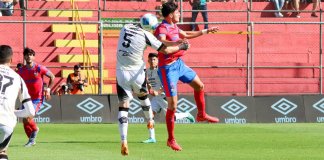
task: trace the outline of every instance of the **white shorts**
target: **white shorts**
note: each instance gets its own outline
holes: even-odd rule
[[[6,126],[0,124],[0,152],[2,152],[6,150],[9,145],[9,144],[11,138],[11,136],[13,132],[13,128]]]
[[[157,95],[159,96],[155,96],[151,98],[151,104],[153,112],[158,113],[159,113],[163,110],[165,113],[168,106],[167,100],[165,99],[165,95]]]
[[[120,101],[129,100],[133,99],[133,97],[132,93],[138,94],[143,93],[148,93],[146,81],[146,77],[144,69],[139,69],[141,70],[116,70],[117,86],[117,92],[119,100]]]

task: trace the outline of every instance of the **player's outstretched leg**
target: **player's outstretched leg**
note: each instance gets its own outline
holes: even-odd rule
[[[219,121],[220,120],[216,117],[213,117],[209,115],[205,112],[205,104],[204,91],[202,90],[198,91],[194,91],[194,96],[196,103],[198,111],[196,119],[198,123],[199,122],[206,121],[212,123],[218,123]]]

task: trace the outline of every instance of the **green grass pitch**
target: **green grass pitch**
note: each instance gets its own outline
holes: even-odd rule
[[[117,160],[121,159],[130,160],[255,160],[323,160],[324,154],[324,124],[306,124],[252,124],[240,125],[218,124],[176,124],[175,134],[178,142],[182,147],[184,151],[178,152],[173,151],[166,146],[167,133],[165,124],[156,124],[156,131],[157,143],[153,144],[143,144],[139,142],[148,138],[148,132],[145,124],[129,124],[128,137],[130,154],[127,158],[120,155],[120,145],[118,128],[118,124],[41,124],[36,146],[29,148],[22,147],[27,141],[21,124],[17,124],[9,149],[9,160],[82,160],[86,159],[97,160]]]

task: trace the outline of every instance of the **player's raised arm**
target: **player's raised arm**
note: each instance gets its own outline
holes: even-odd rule
[[[26,86],[24,81],[21,79],[20,78],[21,83],[21,87],[19,91],[19,95],[20,101],[24,107],[24,109],[20,110],[15,110],[14,113],[17,117],[33,117],[35,114],[35,110],[31,100],[31,98],[29,94]]]
[[[213,33],[217,32],[219,29],[218,27],[211,27],[213,28],[205,29],[204,29],[200,31],[182,31],[181,29],[180,33],[181,37],[189,39],[195,38],[206,34]]]

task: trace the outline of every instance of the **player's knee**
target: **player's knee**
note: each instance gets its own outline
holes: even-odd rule
[[[143,111],[149,111],[150,110],[150,106],[141,106]]]
[[[204,84],[202,83],[198,85],[195,89],[195,91],[199,91],[204,90]]]
[[[200,90],[204,90],[204,84],[201,84],[200,86]]]
[[[140,99],[140,103],[143,110],[144,111],[149,111],[151,105],[150,101],[147,96],[142,97]]]

